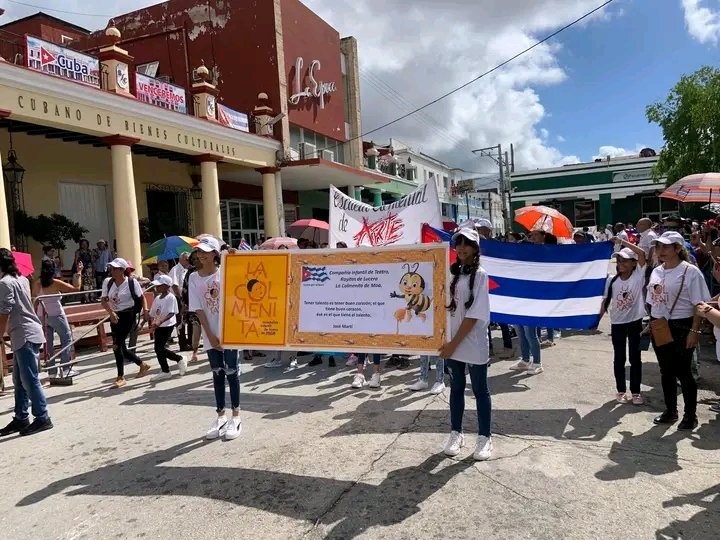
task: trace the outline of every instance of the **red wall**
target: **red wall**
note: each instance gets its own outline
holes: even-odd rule
[[[338,32],[320,18],[298,0],[281,0],[285,64],[289,96],[295,92],[295,65],[297,57],[303,57],[303,77],[309,86],[309,79],[305,79],[308,75],[310,65],[313,60],[319,60],[322,66],[315,71],[315,80],[326,82],[336,82],[337,92],[325,96],[325,108],[321,109],[318,104],[318,100],[314,98],[306,100],[298,106],[290,105],[289,122],[339,140],[345,140],[344,115],[344,101],[340,55],[340,38]]]
[[[29,34],[34,36],[61,45],[61,39],[63,35],[76,40],[83,40],[87,34],[72,26],[67,24],[60,20],[41,14],[5,24],[0,28],[0,56],[13,63],[17,53],[22,54],[24,65],[25,55],[25,34]]]

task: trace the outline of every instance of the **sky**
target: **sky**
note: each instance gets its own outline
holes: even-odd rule
[[[646,106],[665,97],[680,77],[706,65],[714,65],[720,43],[720,0],[614,0],[609,6],[490,75],[419,113],[365,137],[385,145],[391,136],[470,173],[493,171],[496,166],[487,158],[476,157],[470,150],[499,144],[514,145],[517,170],[532,169],[591,161],[596,157],[634,155],[644,146],[659,150],[663,144],[661,131],[644,117]],[[428,102],[474,78],[602,4],[604,0],[483,0],[303,0],[305,4],[338,30],[342,37],[353,35],[359,43],[363,132],[368,132]],[[89,29],[105,28],[109,17],[156,3],[151,0],[106,0],[89,8],[84,0],[4,0],[3,23],[41,10]]]

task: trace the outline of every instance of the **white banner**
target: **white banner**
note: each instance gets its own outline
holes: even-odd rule
[[[344,242],[350,248],[416,244],[421,243],[421,228],[423,223],[442,229],[442,221],[440,204],[435,183],[431,181],[421,186],[414,192],[391,204],[375,207],[361,202],[347,196],[333,186],[330,186],[329,217],[329,245],[334,248],[338,242]]]

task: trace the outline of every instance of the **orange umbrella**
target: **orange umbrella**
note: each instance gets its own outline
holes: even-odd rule
[[[561,213],[553,208],[542,206],[529,206],[515,210],[515,221],[521,224],[529,230],[541,230],[550,233],[559,238],[572,238],[573,227],[569,219]]]

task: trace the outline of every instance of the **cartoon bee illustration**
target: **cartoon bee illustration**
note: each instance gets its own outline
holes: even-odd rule
[[[424,322],[427,316],[426,313],[429,309],[433,299],[423,293],[426,286],[424,278],[418,273],[419,263],[415,263],[414,265],[406,264],[402,266],[407,270],[400,280],[399,286],[400,294],[393,291],[390,295],[391,298],[402,298],[407,302],[406,307],[400,309],[395,312],[395,317],[398,323],[398,334],[400,321],[410,322],[413,312]]]

